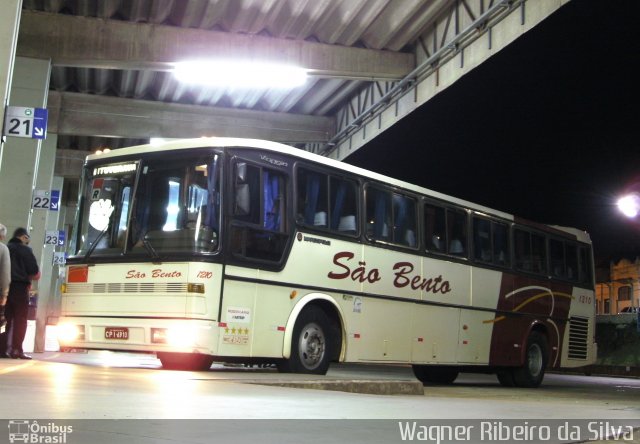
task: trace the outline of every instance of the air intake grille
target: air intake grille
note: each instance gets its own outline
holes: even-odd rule
[[[129,294],[152,293],[183,293],[187,292],[187,283],[92,283],[67,283],[66,290],[66,294],[120,294],[125,293]]]
[[[569,338],[568,357],[571,359],[575,359],[586,360],[588,353],[589,323],[588,318],[576,317],[571,317],[569,325]]]

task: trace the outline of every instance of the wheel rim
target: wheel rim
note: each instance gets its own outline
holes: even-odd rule
[[[528,366],[529,372],[533,377],[537,377],[541,373],[543,365],[543,355],[541,347],[537,344],[532,344],[529,349],[528,354]]]
[[[300,335],[299,346],[299,353],[301,361],[305,368],[312,370],[319,366],[323,359],[325,353],[326,343],[325,336],[320,326],[314,323],[310,323],[305,326]]]

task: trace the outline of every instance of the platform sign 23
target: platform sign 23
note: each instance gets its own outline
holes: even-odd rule
[[[65,231],[47,230],[45,237],[45,244],[48,245],[64,246],[65,242]]]

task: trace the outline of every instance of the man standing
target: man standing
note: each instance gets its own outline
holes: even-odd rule
[[[29,291],[31,287],[31,280],[39,279],[40,273],[35,256],[29,246],[30,236],[25,228],[17,228],[8,243],[11,261],[11,282],[5,312],[7,320],[7,340],[10,333],[11,348],[6,347],[8,355],[14,359],[31,359],[31,357],[24,354],[22,347],[27,327],[29,300]]]
[[[5,306],[7,299],[11,277],[11,271],[10,254],[7,246],[3,243],[6,237],[7,227],[0,223],[0,334],[2,334],[6,324],[5,313]],[[5,356],[6,350],[0,348],[0,358]],[[2,342],[0,338],[0,347]]]

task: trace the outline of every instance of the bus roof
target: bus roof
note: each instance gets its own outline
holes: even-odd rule
[[[204,138],[186,139],[169,141],[156,144],[139,145],[110,151],[106,153],[89,155],[86,159],[87,162],[96,160],[154,152],[170,151],[185,149],[213,147],[256,148],[267,150],[307,160],[372,179],[377,180],[395,187],[411,191],[465,207],[477,212],[495,216],[512,221],[515,217],[511,214],[480,205],[387,176],[326,157],[315,154],[280,143],[258,139],[219,137],[202,137]],[[574,228],[547,225],[547,227],[565,232],[584,242],[591,242],[588,233]]]

